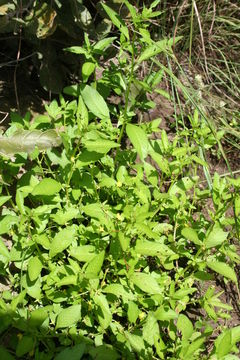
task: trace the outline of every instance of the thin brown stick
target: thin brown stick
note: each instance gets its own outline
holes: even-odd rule
[[[216,13],[216,4],[215,0],[213,0],[213,16],[210,29],[208,35],[210,37],[212,33],[214,24],[215,23]]]
[[[206,54],[205,46],[203,33],[202,29],[200,16],[198,10],[195,0],[193,0],[193,3],[197,18],[199,26],[200,35],[202,44],[202,47],[204,59],[205,68],[208,79],[210,78],[209,75],[208,67],[207,63]]]
[[[14,71],[14,87],[16,102],[18,112],[20,113],[20,107],[18,94],[17,83],[17,68],[18,66],[21,53],[22,34],[22,27],[20,24],[19,33],[19,39],[17,55],[16,60],[16,65]],[[20,0],[20,8],[19,13],[21,19],[22,17],[22,0]]]

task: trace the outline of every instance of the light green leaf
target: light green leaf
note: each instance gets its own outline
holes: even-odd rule
[[[50,246],[49,256],[52,258],[66,249],[72,242],[73,241],[76,234],[76,232],[75,227],[68,227],[64,229],[59,231],[55,236]]]
[[[149,313],[147,317],[146,322],[143,327],[143,338],[149,345],[153,346],[154,344],[154,337],[157,336],[158,338],[159,334],[159,328],[156,317],[155,318],[154,313],[150,312]]]
[[[202,243],[199,239],[196,231],[193,229],[189,227],[185,227],[187,228],[182,229],[181,233],[186,239],[191,241],[192,242],[196,245],[200,245],[201,247]]]
[[[165,39],[155,42],[153,42],[152,45],[150,45],[142,52],[137,61],[138,65],[139,64],[144,61],[149,59],[164,51],[169,51],[173,43],[173,39],[167,40],[169,39]],[[175,43],[177,43],[181,38],[182,37],[175,37]]]
[[[79,261],[82,262],[90,262],[96,255],[96,250],[95,246],[91,245],[84,245],[82,246],[76,247],[72,247],[69,252],[70,255],[75,258]]]
[[[237,278],[234,270],[227,264],[223,262],[213,261],[207,261],[207,265],[210,269],[227,278],[231,280],[235,283],[237,284]]]
[[[37,256],[35,256],[30,259],[28,263],[28,275],[31,281],[33,281],[37,279],[40,274],[42,270],[42,263]]]
[[[110,116],[108,107],[104,99],[99,93],[97,90],[92,87],[88,85],[87,84],[81,92],[81,94],[85,103],[90,111],[97,117],[101,119],[109,119]]]
[[[162,321],[169,321],[178,317],[178,314],[173,310],[167,307],[160,306],[155,312],[154,315],[155,316],[157,320]]]
[[[94,72],[95,68],[95,64],[91,62],[85,62],[82,67],[82,74],[84,82],[88,82],[87,81],[90,75]]]
[[[78,102],[77,113],[76,113],[78,125],[80,130],[85,129],[88,125],[89,120],[88,111],[86,106],[81,95],[79,95],[78,100]]]
[[[126,132],[129,138],[137,152],[141,159],[142,160],[143,160],[147,157],[149,149],[149,144],[147,136],[143,129],[138,126],[130,124],[127,124],[126,128]]]
[[[88,51],[84,48],[80,46],[71,46],[73,47],[64,48],[64,51],[67,51],[75,54],[84,55],[85,55],[88,59],[89,55]]]
[[[232,344],[231,330],[227,329],[221,337],[221,341],[218,342],[216,348],[216,352],[218,356],[219,360],[220,359],[226,355],[231,351],[233,345]]]
[[[180,180],[173,184],[168,191],[169,195],[175,195],[179,193],[185,193],[192,188],[198,179],[198,176],[193,176],[195,177],[184,177]]]
[[[6,246],[1,238],[0,239],[0,261],[1,259],[4,263],[9,261],[10,259],[10,254]]]
[[[42,195],[48,196],[52,196],[59,192],[61,189],[61,184],[55,180],[51,178],[45,178],[38,183],[33,189],[31,193],[35,196]]]
[[[105,295],[101,294],[94,296],[94,303],[100,307],[100,311],[98,311],[97,316],[98,316],[98,320],[102,328],[105,329],[109,326],[112,320],[112,315],[106,298]]]
[[[102,267],[104,260],[105,255],[105,251],[102,251],[91,260],[88,264],[85,271],[85,276],[88,277],[96,277],[100,271]]]
[[[198,290],[195,288],[188,288],[186,289],[180,289],[178,290],[172,295],[173,299],[181,300],[181,299],[190,294],[192,294]]]
[[[101,290],[105,293],[109,293],[113,294],[119,298],[119,297],[123,297],[123,299],[130,300],[134,300],[135,298],[134,294],[132,292],[128,291],[124,288],[122,284],[118,283],[112,283]]]
[[[19,130],[10,137],[0,136],[0,153],[1,153],[7,156],[10,156],[20,152],[25,152],[29,153],[34,151],[35,147],[38,147],[39,150],[46,150],[51,148],[55,146],[59,146],[61,143],[61,139],[58,135],[55,130],[52,129],[42,132],[39,130]]]
[[[94,50],[99,50],[101,51],[105,49],[110,45],[113,44],[114,40],[118,39],[116,38],[118,37],[110,37],[102,39],[99,41],[93,46]]]
[[[129,39],[129,34],[128,29],[124,22],[123,21],[116,12],[106,5],[107,4],[102,3],[101,4],[109,17],[113,23],[120,31],[126,38],[128,41]]]
[[[221,245],[227,238],[228,234],[228,232],[224,232],[220,226],[219,225],[215,225],[208,235],[204,240],[205,246],[207,249]]]
[[[143,291],[149,294],[161,294],[162,292],[162,290],[157,282],[155,278],[153,278],[150,274],[140,273],[135,273],[131,275],[130,279],[133,283],[135,285]]]
[[[235,213],[237,217],[240,215],[240,196],[236,196],[234,203]]]
[[[192,335],[194,330],[193,327],[192,323],[186,315],[182,314],[180,314],[178,318],[177,325],[177,329],[182,332],[182,337],[183,341],[188,340]]]
[[[135,247],[135,252],[142,255],[151,256],[155,256],[159,255],[164,256],[169,256],[175,254],[168,246],[162,243],[156,241],[138,240]]]
[[[181,359],[186,360],[191,360],[193,359],[193,355],[200,349],[202,345],[205,341],[206,340],[205,337],[199,337],[191,343],[188,347],[184,348],[185,351],[182,353],[181,351]]]
[[[16,216],[11,215],[7,215],[3,217],[0,222],[0,235],[7,233],[9,233],[9,231],[14,224],[18,223],[18,217]]]
[[[124,333],[126,338],[129,342],[133,350],[134,350],[139,353],[145,350],[145,347],[143,337],[139,336],[140,335],[131,334],[130,332],[126,331]]]
[[[0,199],[0,206],[1,206],[10,199],[11,199],[12,196],[1,196]]]
[[[72,207],[70,207],[62,210],[58,210],[56,214],[52,214],[50,217],[58,224],[60,225],[64,225],[71,220],[75,218],[79,215],[79,209]]]
[[[81,306],[80,304],[78,305],[73,305],[67,308],[62,310],[58,315],[56,325],[56,329],[70,327],[76,324],[81,318]]]
[[[84,141],[84,145],[88,151],[95,151],[99,153],[103,153],[104,154],[108,152],[113,148],[115,148],[121,146],[117,143],[116,143],[113,141],[105,139],[100,139],[100,138],[96,140],[86,140]]]
[[[136,303],[132,301],[129,301],[128,304],[128,309],[127,313],[128,319],[131,323],[135,324],[140,312],[138,307]]]
[[[33,282],[31,282],[31,280],[27,278],[24,279],[23,283],[28,295],[35,299],[40,300],[40,299],[42,296],[42,291],[41,293],[42,288],[42,284],[40,279],[38,278]]]
[[[151,149],[150,151],[150,155],[154,161],[155,161],[162,172],[163,173],[169,176],[171,172],[170,171],[169,164],[168,160],[163,157],[163,156],[156,152]]]

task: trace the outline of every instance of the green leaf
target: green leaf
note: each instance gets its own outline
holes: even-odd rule
[[[37,279],[40,274],[42,270],[42,263],[37,256],[30,258],[28,265],[28,275],[31,281],[33,281]]]
[[[90,75],[94,72],[95,68],[95,64],[91,62],[85,62],[82,67],[82,71],[83,81],[86,82],[87,82],[88,79]]]
[[[193,327],[192,323],[186,315],[182,314],[180,314],[177,321],[177,329],[182,332],[182,337],[183,341],[188,340],[192,335],[194,330]]]
[[[1,196],[0,199],[0,206],[1,206],[10,199],[13,197],[11,196]]]
[[[149,144],[147,136],[143,129],[138,126],[130,124],[127,124],[126,128],[126,132],[129,138],[137,152],[141,159],[142,160],[143,160],[147,157],[149,149]]]
[[[97,306],[99,306],[100,310],[100,311],[97,312],[98,320],[102,328],[105,329],[109,326],[112,320],[112,315],[106,298],[105,295],[101,294],[94,296],[94,301]]]
[[[96,140],[86,140],[84,141],[84,145],[88,151],[97,151],[98,153],[102,153],[104,154],[108,152],[113,148],[115,148],[121,146],[117,143],[116,143],[113,141],[105,139],[98,139]]]
[[[200,245],[201,247],[202,243],[199,239],[197,233],[194,229],[187,227],[183,229],[182,229],[181,233],[186,239],[191,241],[192,242],[196,245]]]
[[[169,39],[165,39],[158,41],[153,43],[153,44],[148,46],[141,54],[138,59],[137,62],[139,64],[144,61],[149,59],[158,54],[164,51],[169,51],[171,46],[173,42],[172,39],[168,40]],[[182,38],[180,37],[176,37],[175,39],[175,43],[179,41]]]
[[[99,50],[101,51],[105,49],[110,45],[113,44],[114,40],[118,39],[116,38],[118,37],[110,37],[102,39],[99,41],[93,46],[94,50]]]
[[[75,258],[79,261],[82,262],[90,262],[96,255],[96,250],[95,246],[91,245],[84,245],[82,246],[76,247],[72,247],[69,252],[70,255]]]
[[[51,178],[45,178],[39,182],[33,189],[32,191],[32,195],[37,196],[39,195],[52,196],[59,192],[60,191],[62,187],[60,183],[55,180]]]
[[[161,155],[152,150],[150,150],[150,154],[153,160],[155,161],[162,172],[163,173],[169,176],[171,172],[170,173],[169,163],[167,159],[166,159]]]
[[[186,360],[191,360],[193,359],[193,355],[200,349],[202,345],[205,341],[206,339],[203,337],[199,337],[191,343],[188,347],[187,347],[183,349],[187,351],[184,351],[183,354],[181,353],[182,356],[181,359]]]
[[[0,348],[1,360],[13,360],[16,358],[14,357],[2,346],[0,346]]]
[[[132,301],[129,301],[128,304],[128,309],[127,313],[128,319],[131,323],[135,324],[140,312],[138,307],[136,303]]]
[[[59,146],[61,143],[61,139],[58,135],[55,130],[52,129],[42,132],[39,130],[19,130],[10,137],[0,136],[0,153],[1,153],[7,156],[10,156],[20,152],[25,152],[29,153],[34,151],[35,147],[38,147],[39,150],[46,150],[51,148],[55,146]]]
[[[56,329],[70,327],[76,324],[81,318],[81,306],[80,304],[78,305],[73,305],[69,307],[64,309],[58,314],[57,319],[56,325]]]
[[[97,117],[101,119],[109,119],[110,116],[108,107],[104,99],[99,93],[97,90],[92,87],[88,85],[87,84],[81,92],[81,94],[85,103],[90,111]]]
[[[207,261],[207,265],[210,269],[227,278],[231,280],[236,284],[238,283],[237,280],[237,278],[234,270],[227,264],[223,262],[214,261],[210,260],[212,261]]]
[[[34,310],[30,313],[30,317],[28,321],[29,326],[33,327],[37,327],[42,325],[42,323],[46,320],[48,316],[48,312],[46,307],[42,307]]]
[[[236,216],[238,217],[240,214],[240,196],[236,196],[234,203],[235,213]]]
[[[221,245],[227,238],[228,234],[228,233],[223,231],[221,227],[219,225],[215,225],[208,235],[205,239],[204,241],[206,249],[207,249]]]
[[[63,350],[58,354],[56,356],[54,359],[55,360],[68,360],[66,359],[73,360],[80,360],[84,354],[85,348],[86,347],[84,343],[80,343],[82,344],[78,344],[72,347],[67,348]]]
[[[100,271],[102,267],[104,260],[105,255],[105,251],[102,251],[91,260],[88,264],[85,271],[85,276],[88,277],[96,277]]]
[[[4,263],[9,261],[10,259],[10,254],[7,247],[6,246],[1,238],[0,239],[0,261],[1,259]]]
[[[68,227],[64,229],[59,231],[55,236],[50,246],[50,249],[49,256],[52,258],[66,249],[72,242],[73,241],[76,234],[76,232],[75,227]]]
[[[173,299],[181,300],[181,299],[190,294],[192,294],[198,290],[195,288],[188,288],[186,289],[180,289],[178,290],[172,295]]]
[[[119,298],[119,297],[123,297],[123,299],[128,300],[134,300],[135,298],[134,294],[132,292],[128,291],[124,288],[122,284],[118,283],[113,283],[103,288],[102,291],[105,293],[109,293],[113,294]]]
[[[16,216],[11,215],[7,215],[3,217],[0,222],[0,235],[7,233],[9,233],[10,230],[14,224],[18,223],[18,217]]]
[[[85,129],[88,125],[89,120],[88,111],[86,106],[81,95],[79,95],[78,100],[78,102],[77,113],[76,113],[78,125],[80,130]]]
[[[145,347],[143,337],[139,336],[140,335],[131,334],[130,332],[126,331],[124,333],[126,338],[129,342],[131,346],[133,349],[134,350],[139,353],[145,350]]]
[[[217,354],[219,359],[220,359],[226,355],[231,351],[233,344],[232,346],[232,341],[231,332],[229,329],[225,331],[224,334],[221,334],[221,341],[218,342],[216,348],[216,352]]]
[[[178,316],[178,314],[173,310],[168,307],[165,307],[161,306],[155,311],[154,316],[155,316],[157,320],[162,321],[169,321],[177,318]]]
[[[33,282],[30,280],[28,276],[24,278],[23,279],[23,283],[24,287],[26,290],[28,295],[35,299],[40,300],[40,299],[42,296],[42,291],[41,293],[42,288],[42,284],[40,279],[38,278]]]
[[[150,312],[149,313],[147,317],[146,322],[143,327],[143,339],[151,346],[155,345],[154,344],[154,338],[155,336],[159,337],[159,328],[156,317],[155,317],[154,313]]]
[[[150,274],[140,273],[135,273],[130,276],[130,280],[134,283],[133,284],[140,288],[143,292],[145,292],[149,294],[161,294],[162,292],[162,290],[157,282],[155,278],[153,278]]]
[[[109,17],[113,23],[120,31],[126,38],[128,41],[129,39],[129,34],[128,29],[124,22],[123,21],[116,12],[106,5],[107,4],[102,3],[101,4]]]
[[[19,341],[17,345],[16,352],[17,357],[21,357],[26,354],[30,352],[34,347],[35,341],[33,337],[29,336],[23,336],[23,337],[19,339]]]
[[[175,195],[179,193],[185,193],[192,188],[198,179],[198,176],[194,176],[196,177],[184,177],[180,180],[173,184],[168,191],[169,195]]]
[[[62,210],[58,210],[56,214],[52,214],[50,217],[58,224],[60,225],[64,225],[71,220],[75,218],[79,215],[79,209],[78,209],[74,207],[70,207]]]
[[[168,256],[176,254],[166,245],[162,243],[155,241],[156,242],[144,240],[138,240],[135,247],[135,252],[138,254],[149,256],[157,256],[159,255],[164,256]]]

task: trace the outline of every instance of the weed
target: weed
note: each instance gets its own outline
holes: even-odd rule
[[[0,255],[1,273],[9,287],[2,291],[0,302],[0,330],[2,335],[1,352],[7,358],[62,359],[68,357],[72,359],[88,358],[101,359],[237,359],[237,344],[240,340],[240,325],[228,329],[227,322],[231,317],[232,306],[221,300],[221,295],[211,283],[216,276],[239,291],[235,267],[240,261],[238,252],[240,202],[239,194],[240,178],[215,174],[211,177],[204,154],[215,146],[219,146],[222,134],[215,129],[195,100],[189,97],[196,109],[187,116],[191,126],[179,126],[177,133],[171,140],[164,128],[159,130],[160,118],[139,125],[136,120],[137,109],[144,111],[155,105],[145,95],[155,91],[165,73],[187,93],[184,86],[156,57],[161,53],[173,57],[172,46],[181,38],[153,40],[143,20],[151,20],[156,14],[154,10],[160,1],[152,2],[150,9],[144,8],[141,12],[124,0],[132,18],[130,28],[115,11],[104,3],[103,8],[120,33],[120,38],[111,37],[91,43],[85,34],[85,44],[65,49],[85,59],[82,68],[82,83],[64,88],[68,101],[61,94],[59,100],[53,100],[46,108],[48,115],[38,116],[33,123],[27,115],[23,118],[13,114],[8,131],[0,140],[2,144],[0,201],[2,208],[0,223]],[[100,77],[95,76],[101,66],[100,57],[113,42],[119,50],[117,65],[113,63],[103,71]],[[140,80],[136,72],[150,59],[156,62],[152,72]],[[112,93],[122,97],[118,105],[107,101]],[[25,142],[33,137],[37,143],[33,150]],[[208,185],[199,177],[200,169],[204,169]],[[190,315],[197,311],[197,320]],[[207,209],[210,199],[212,207]]]

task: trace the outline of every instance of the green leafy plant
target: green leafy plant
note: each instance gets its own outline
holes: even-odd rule
[[[13,114],[7,134],[0,139],[3,155],[14,154],[14,158],[2,156],[0,162],[1,169],[0,268],[8,286],[1,293],[0,312],[1,351],[6,358],[61,359],[65,358],[122,359],[235,359],[238,353],[239,325],[229,329],[223,322],[231,317],[232,307],[219,298],[222,294],[211,284],[216,277],[238,290],[238,281],[235,267],[240,261],[236,240],[239,236],[239,178],[221,177],[216,173],[213,178],[209,177],[210,185],[200,176],[202,168],[208,169],[208,164],[199,155],[217,145],[220,138],[215,137],[207,120],[202,123],[198,111],[189,116],[190,126],[181,129],[171,138],[164,129],[159,128],[162,119],[154,119],[148,123],[137,122],[136,112],[154,108],[154,103],[148,99],[147,94],[156,90],[164,75],[163,68],[156,68],[140,80],[137,73],[143,63],[163,53],[172,56],[173,39],[153,40],[142,20],[154,16],[153,10],[160,1],[153,1],[149,11],[145,6],[140,13],[125,0],[132,18],[131,30],[114,10],[104,3],[103,8],[120,33],[120,38],[111,37],[91,43],[86,34],[84,46],[67,47],[66,51],[83,55],[82,83],[64,88],[68,101],[62,95],[45,107],[48,114],[39,116],[32,121],[26,116],[22,118]],[[118,62],[102,70],[99,57],[112,41],[116,41],[119,48]],[[118,105],[109,101],[112,94],[120,98]],[[210,211],[204,210],[210,200],[212,206]],[[191,315],[197,311],[197,320]],[[228,214],[234,208],[233,216]]]

